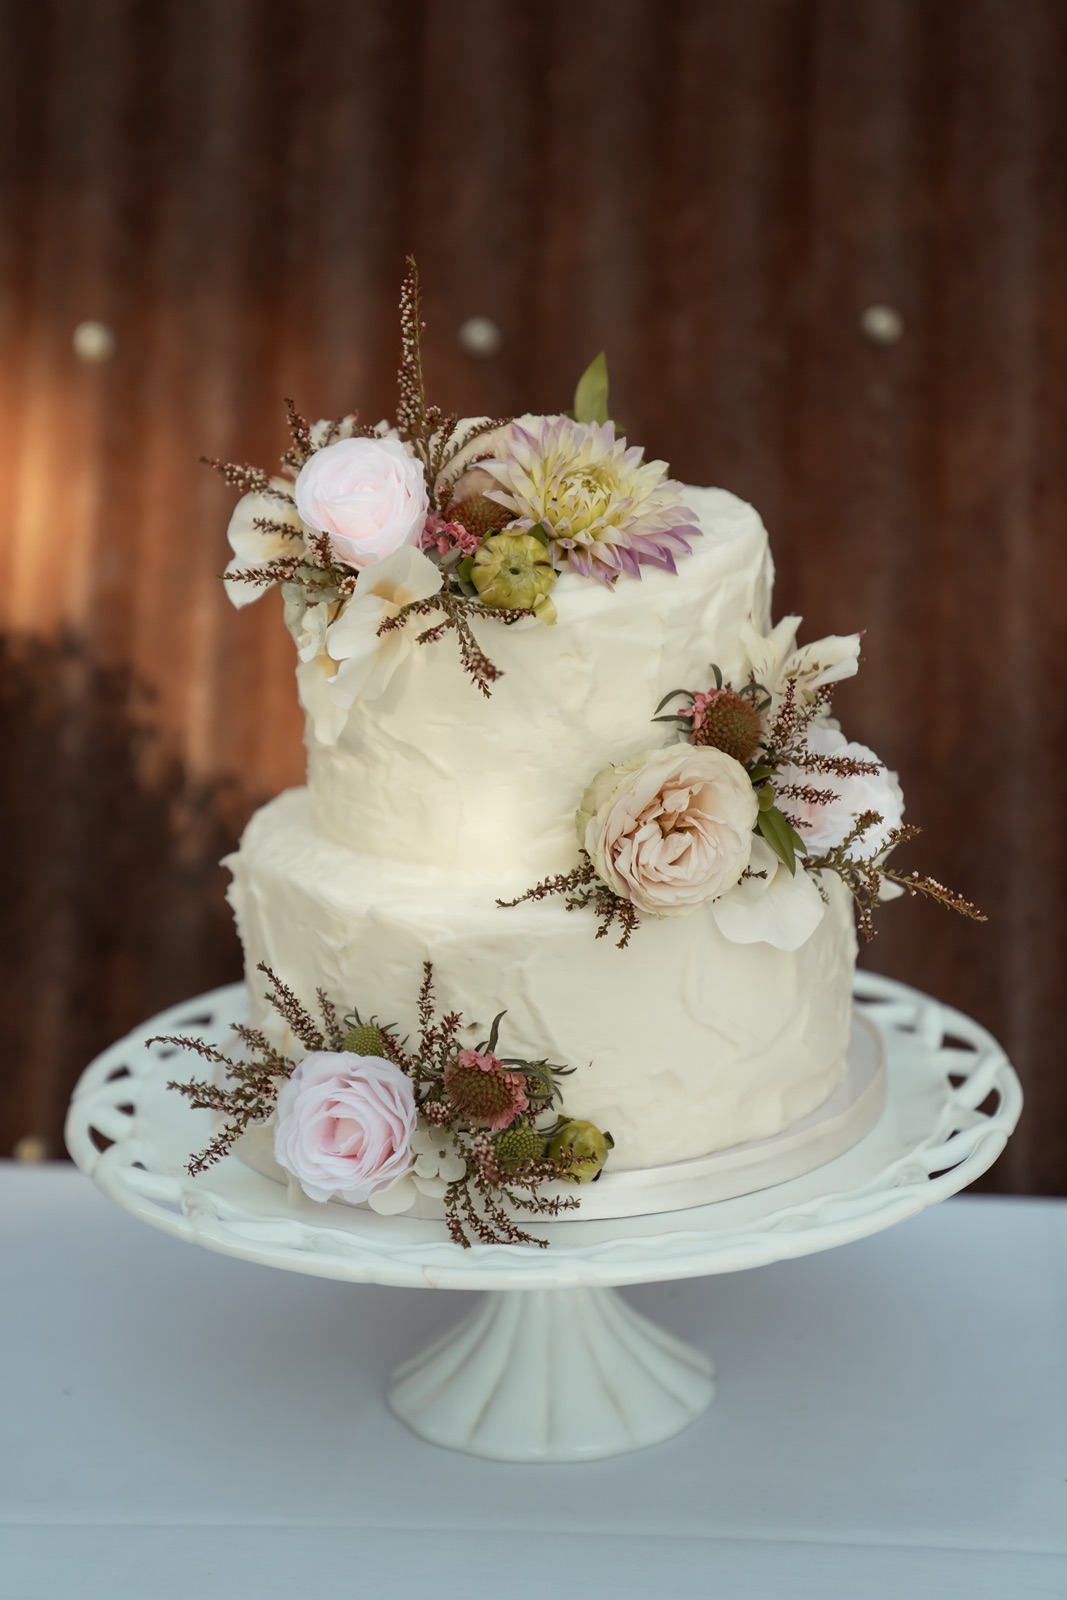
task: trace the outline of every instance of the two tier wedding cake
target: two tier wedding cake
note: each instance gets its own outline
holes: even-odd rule
[[[210,1052],[215,1076],[175,1086],[217,1114],[217,1135],[192,1170],[233,1151],[312,1198],[443,1218],[456,1242],[530,1240],[524,1222],[571,1215],[620,1215],[714,1198],[714,1153],[747,1151],[758,1174],[761,1152],[841,1099],[849,1051],[856,915],[865,930],[878,900],[907,889],[974,911],[938,883],[892,867],[889,853],[907,836],[898,781],[868,748],[848,741],[830,714],[829,688],[858,668],[858,634],[797,645],[798,617],[770,624],[772,567],[765,530],[753,509],[723,490],[683,487],[619,435],[608,417],[606,370],[598,357],[566,415],[456,421],[429,405],[423,393],[417,284],[412,272],[402,294],[403,354],[396,422],[364,426],[356,416],[310,425],[290,407],[291,446],[277,475],[224,466],[242,496],[231,521],[227,589],[238,606],[280,586],[307,729],[307,787],[277,796],[253,817],[230,865],[231,899],[247,960],[251,1017],[232,1053]],[[848,1136],[859,1137],[878,1110],[871,1094]]]

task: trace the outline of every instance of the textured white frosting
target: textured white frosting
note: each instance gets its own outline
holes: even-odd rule
[[[336,747],[324,747],[308,729],[308,780],[315,824],[324,835],[367,854],[485,873],[503,887],[523,886],[575,864],[574,815],[584,789],[598,770],[668,741],[668,729],[650,721],[658,701],[673,688],[708,685],[712,660],[729,672],[738,626],[750,616],[760,628],[768,622],[772,570],[764,527],[753,508],[721,489],[687,489],[686,498],[704,528],[691,557],[680,560],[678,576],[647,568],[641,581],[622,577],[612,591],[591,579],[564,573],[553,591],[559,621],[552,628],[530,619],[510,627],[488,620],[475,624],[480,643],[502,674],[488,700],[465,678],[453,636],[410,651],[381,698],[356,703]]]
[[[686,490],[705,533],[676,576],[651,570],[610,590],[568,573],[556,585],[557,625],[479,623],[484,648],[504,674],[487,701],[464,677],[453,638],[410,650],[381,698],[356,704],[336,749],[325,748],[308,732],[308,788],[282,794],[254,816],[234,857],[231,896],[251,976],[253,1016],[265,1014],[256,962],[265,961],[307,1001],[320,986],[337,1002],[410,1030],[423,962],[432,960],[441,1005],[464,1013],[476,1044],[499,1009],[508,1009],[502,1041],[508,1055],[552,1060],[576,1069],[564,1082],[566,1111],[609,1130],[616,1140],[612,1171],[661,1166],[778,1134],[826,1100],[844,1072],[856,938],[847,895],[835,879],[827,886],[831,905],[812,937],[796,952],[727,941],[707,906],[685,917],[645,920],[626,951],[595,935],[594,914],[547,901],[502,910],[494,902],[578,861],[573,816],[584,789],[598,770],[677,737],[651,720],[659,699],[675,688],[707,686],[713,661],[728,677],[742,670],[736,638],[745,619],[767,631],[772,571],[765,532],[754,510],[721,490]]]
[[[485,1038],[495,1010],[508,1008],[501,1042],[508,1055],[548,1059],[577,1069],[563,1084],[567,1111],[610,1130],[616,1141],[612,1169],[659,1165],[775,1134],[813,1109],[833,1090],[843,1069],[849,1024],[854,935],[847,894],[833,881],[830,908],[812,938],[795,953],[726,941],[706,907],[687,917],[644,922],[625,951],[595,937],[591,911],[568,912],[556,901],[499,909],[486,882],[436,869],[377,860],[326,840],[313,828],[306,790],[281,794],[252,818],[232,867],[230,896],[250,968],[262,959],[309,1001],[320,985],[335,999],[410,1030],[422,963],[432,959],[440,1002],[463,1013],[473,1025],[469,1044]],[[253,972],[253,1013],[263,1016],[262,983]]]

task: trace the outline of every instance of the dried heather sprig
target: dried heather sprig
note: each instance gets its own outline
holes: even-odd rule
[[[218,458],[203,456],[199,460],[219,473],[227,484],[243,493],[257,493],[274,496],[280,499],[292,499],[270,483],[268,475],[261,469],[246,463],[227,463]]]
[[[265,962],[258,962],[256,971],[264,973],[271,988],[263,995],[289,1026],[294,1034],[309,1051],[322,1051],[326,1041],[311,1015],[298,999],[295,994],[274,972]]]
[[[873,914],[878,905],[883,881],[894,882],[910,894],[926,897],[975,921],[983,922],[988,919],[967,899],[933,879],[914,872],[906,873],[885,864],[892,849],[915,838],[923,831],[912,823],[891,829],[877,852],[866,858],[853,859],[851,850],[870,829],[882,825],[882,814],[870,810],[857,817],[851,830],[841,844],[807,862],[812,872],[831,871],[843,880],[852,895],[856,906],[858,929],[868,941],[876,935]]]
[[[341,1050],[346,1037],[346,1031],[341,1025],[335,1005],[320,986],[316,991],[316,998],[323,1021],[323,1031],[331,1050]]]
[[[597,874],[591,859],[585,851],[580,851],[580,865],[567,874],[557,874],[546,878],[513,900],[497,900],[496,904],[503,908],[511,908],[527,902],[535,902],[557,896],[564,896],[565,909],[569,911],[591,907],[598,921],[597,939],[604,938],[618,921],[621,932],[616,947],[626,948],[634,932],[640,925],[640,914],[632,902],[614,893]]]
[[[449,631],[454,632],[459,646],[461,665],[469,678],[487,698],[491,696],[491,685],[503,675],[483,651],[474,634],[469,620],[470,616],[489,617],[508,626],[533,613],[528,609],[514,609],[492,610],[476,602],[443,590],[429,599],[410,602],[382,623],[378,631],[380,636],[402,628],[409,617],[441,613],[441,620],[417,636],[416,643],[423,645],[437,642]]]
[[[292,442],[291,448],[283,455],[282,462],[297,474],[315,449],[311,436],[311,428],[309,422],[298,412],[292,399],[286,398],[283,402],[286,408],[288,428]]]

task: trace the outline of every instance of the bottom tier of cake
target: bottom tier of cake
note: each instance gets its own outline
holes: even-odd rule
[[[464,1013],[472,1046],[485,1037],[494,1014],[505,1009],[499,1047],[504,1054],[550,1060],[576,1069],[564,1080],[566,1112],[610,1131],[616,1143],[609,1165],[614,1172],[662,1166],[776,1135],[824,1103],[844,1075],[856,940],[847,895],[832,881],[827,913],[811,938],[796,953],[726,941],[709,914],[644,923],[624,951],[609,938],[596,940],[593,915],[549,901],[502,910],[495,901],[525,887],[356,854],[320,836],[312,826],[306,790],[282,794],[255,814],[228,865],[234,877],[229,894],[246,954],[253,1019],[262,1020],[265,1011],[256,964],[264,961],[307,1002],[322,988],[337,1004],[411,1032],[423,962],[432,961],[440,1004]]]

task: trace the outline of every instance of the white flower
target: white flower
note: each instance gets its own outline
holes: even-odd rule
[[[310,717],[316,738],[323,744],[335,745],[355,700],[379,697],[404,657],[413,647],[407,626],[380,636],[381,623],[395,616],[407,603],[430,598],[442,588],[441,572],[424,554],[406,545],[381,561],[362,570],[355,593],[324,631],[321,650],[313,658],[301,660],[296,670],[300,702]],[[308,611],[326,609],[316,606]]]
[[[443,1195],[448,1184],[462,1178],[466,1171],[466,1164],[448,1131],[420,1121],[412,1137],[412,1149],[417,1153],[412,1176],[423,1193]]]
[[[320,419],[310,426],[309,432],[311,441],[316,450],[320,450],[330,443],[353,437],[355,427],[358,421],[358,415],[353,413],[336,420],[330,419]],[[389,425],[387,421],[383,420],[374,426],[374,435],[379,438],[399,438],[397,430]]]
[[[471,496],[484,494],[497,486],[496,481],[476,458],[496,455],[511,426],[510,423],[479,434],[459,448],[449,461],[437,484],[438,490],[446,483],[452,487],[454,502],[459,502]],[[459,419],[452,442],[465,440],[473,427],[480,427],[490,419],[483,417]],[[528,416],[514,419],[521,423],[532,422],[535,418]]]
[[[815,883],[798,861],[795,876],[762,838],[754,838],[748,874],[727,893],[712,903],[711,910],[720,932],[731,942],[742,944],[764,942],[780,950],[793,951],[805,944],[821,921],[825,911],[825,904]]]
[[[410,1149],[417,1154],[414,1165],[387,1187],[377,1190],[369,1196],[368,1202],[375,1211],[385,1215],[396,1214],[409,1210],[420,1194],[434,1198],[443,1198],[449,1184],[463,1178],[466,1172],[466,1163],[460,1155],[449,1132],[419,1120],[411,1137]]]
[[[775,698],[784,692],[788,680],[794,679],[800,691],[812,691],[854,675],[857,671],[861,635],[830,636],[799,648],[796,644],[797,630],[802,619],[796,615],[782,618],[769,635],[762,635],[747,621],[741,626],[739,642],[747,660],[747,671]]]
[[[302,525],[291,497],[293,484],[285,478],[277,477],[269,481],[285,498],[259,492],[245,494],[234,508],[226,534],[234,554],[224,573],[224,585],[228,598],[235,607],[241,608],[258,599],[269,586],[234,580],[233,573],[252,567],[258,567],[284,556],[303,555],[305,551]],[[256,519],[272,521],[293,529],[293,536],[255,527]]]
[[[881,814],[882,822],[869,829],[849,847],[847,858],[854,861],[871,859],[885,846],[890,830],[901,825],[904,807],[903,796],[896,774],[886,769],[872,750],[861,744],[847,741],[838,729],[815,724],[807,732],[807,745],[814,753],[879,764],[877,773],[871,775],[843,776],[805,771],[797,767],[783,766],[775,776],[776,787],[791,783],[832,791],[834,798],[827,804],[817,805],[787,798],[782,804],[799,822],[798,830],[810,857],[841,845],[859,815],[872,810]]]
[[[312,661],[325,649],[325,636],[329,621],[329,605],[322,603],[309,603],[306,591],[301,584],[288,583],[281,585],[284,622],[296,645],[298,660],[302,662]]]
[[[298,511],[306,526],[326,535],[337,559],[359,570],[419,541],[426,521],[428,501],[423,468],[398,439],[361,437],[340,439],[311,454],[299,472],[293,491]]]
[[[748,865],[758,804],[748,772],[734,758],[715,748],[680,745],[643,753],[598,774],[583,796],[575,822],[580,846],[586,850],[598,875],[613,892],[631,901],[640,911],[659,916],[682,915],[735,886]]]

